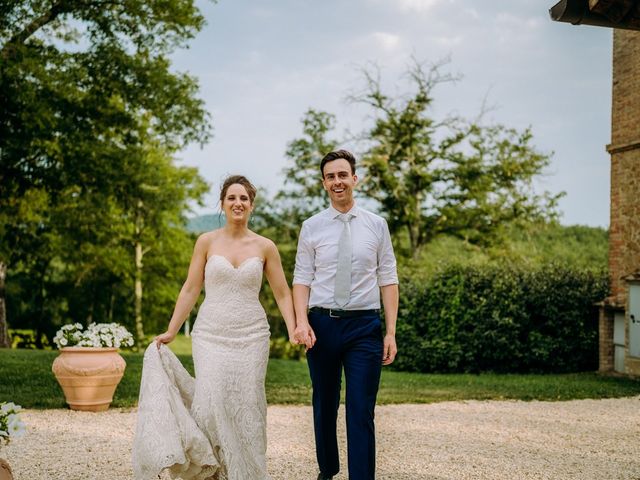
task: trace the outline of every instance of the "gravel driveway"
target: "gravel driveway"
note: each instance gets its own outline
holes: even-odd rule
[[[640,480],[640,397],[618,399],[553,402],[486,401],[449,402],[427,405],[398,405],[377,407],[378,457],[378,480],[544,479],[609,480],[617,479]],[[130,452],[135,422],[135,409],[114,409],[104,413],[96,414],[63,410],[25,411],[22,416],[28,427],[28,435],[1,449],[0,456],[7,458],[13,467],[16,480],[107,480],[131,478]],[[274,480],[314,480],[316,476],[310,407],[272,406],[268,408],[268,465]],[[345,460],[344,419],[341,415],[341,456]],[[346,472],[342,472],[334,479],[346,480]]]

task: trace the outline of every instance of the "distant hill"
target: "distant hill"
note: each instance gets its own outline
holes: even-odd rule
[[[568,263],[578,267],[606,268],[608,261],[608,230],[603,228],[578,225],[565,226],[557,224],[536,225],[526,230],[512,228],[505,245],[484,249],[469,245],[462,241],[451,237],[441,236],[425,247],[417,263],[428,270],[435,268],[439,264],[454,261],[464,263],[484,263],[506,258],[523,261],[532,264],[551,262]],[[189,220],[187,227],[190,232],[201,233],[219,228],[224,225],[224,215],[211,214],[194,217]],[[281,245],[281,239],[272,238],[277,244]],[[415,263],[416,259],[411,258],[407,261]]]
[[[210,214],[208,215],[203,215],[194,217],[189,219],[187,226],[187,231],[194,233],[201,233],[217,229],[224,225],[225,221],[225,217],[221,214]]]
[[[445,236],[441,236],[425,247],[418,261],[420,265],[428,270],[432,270],[440,264],[453,262],[478,264],[508,259],[534,265],[551,262],[567,263],[582,268],[606,269],[608,262],[608,232],[605,228],[576,225],[566,226],[555,224],[532,226],[527,230],[512,228],[505,244],[487,248],[482,248],[466,244],[461,240]]]
[[[566,262],[576,266],[606,268],[608,264],[608,229],[579,225],[564,226],[560,225],[548,225],[534,229],[530,232],[520,231],[513,232],[511,247],[512,254],[537,262],[544,261]]]

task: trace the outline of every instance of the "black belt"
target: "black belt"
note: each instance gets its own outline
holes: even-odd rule
[[[379,314],[381,310],[377,309],[355,310],[331,309],[320,307],[311,307],[308,312],[314,313],[318,313],[327,315],[333,318],[346,318],[350,317],[353,318],[371,315]]]

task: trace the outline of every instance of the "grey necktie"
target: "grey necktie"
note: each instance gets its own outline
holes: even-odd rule
[[[334,292],[334,300],[339,307],[343,307],[347,305],[350,298],[351,285],[352,245],[350,223],[352,216],[351,214],[340,214],[337,218],[343,222],[343,226],[340,238],[338,244],[338,256]]]

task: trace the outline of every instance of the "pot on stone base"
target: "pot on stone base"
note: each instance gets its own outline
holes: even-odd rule
[[[14,480],[13,474],[11,469],[8,463],[4,460],[0,458],[0,480]]]
[[[112,401],[115,390],[125,371],[126,363],[116,348],[104,347],[65,347],[60,349],[60,355],[53,361],[52,370],[63,390],[66,401],[71,409],[98,412],[107,410]]]

